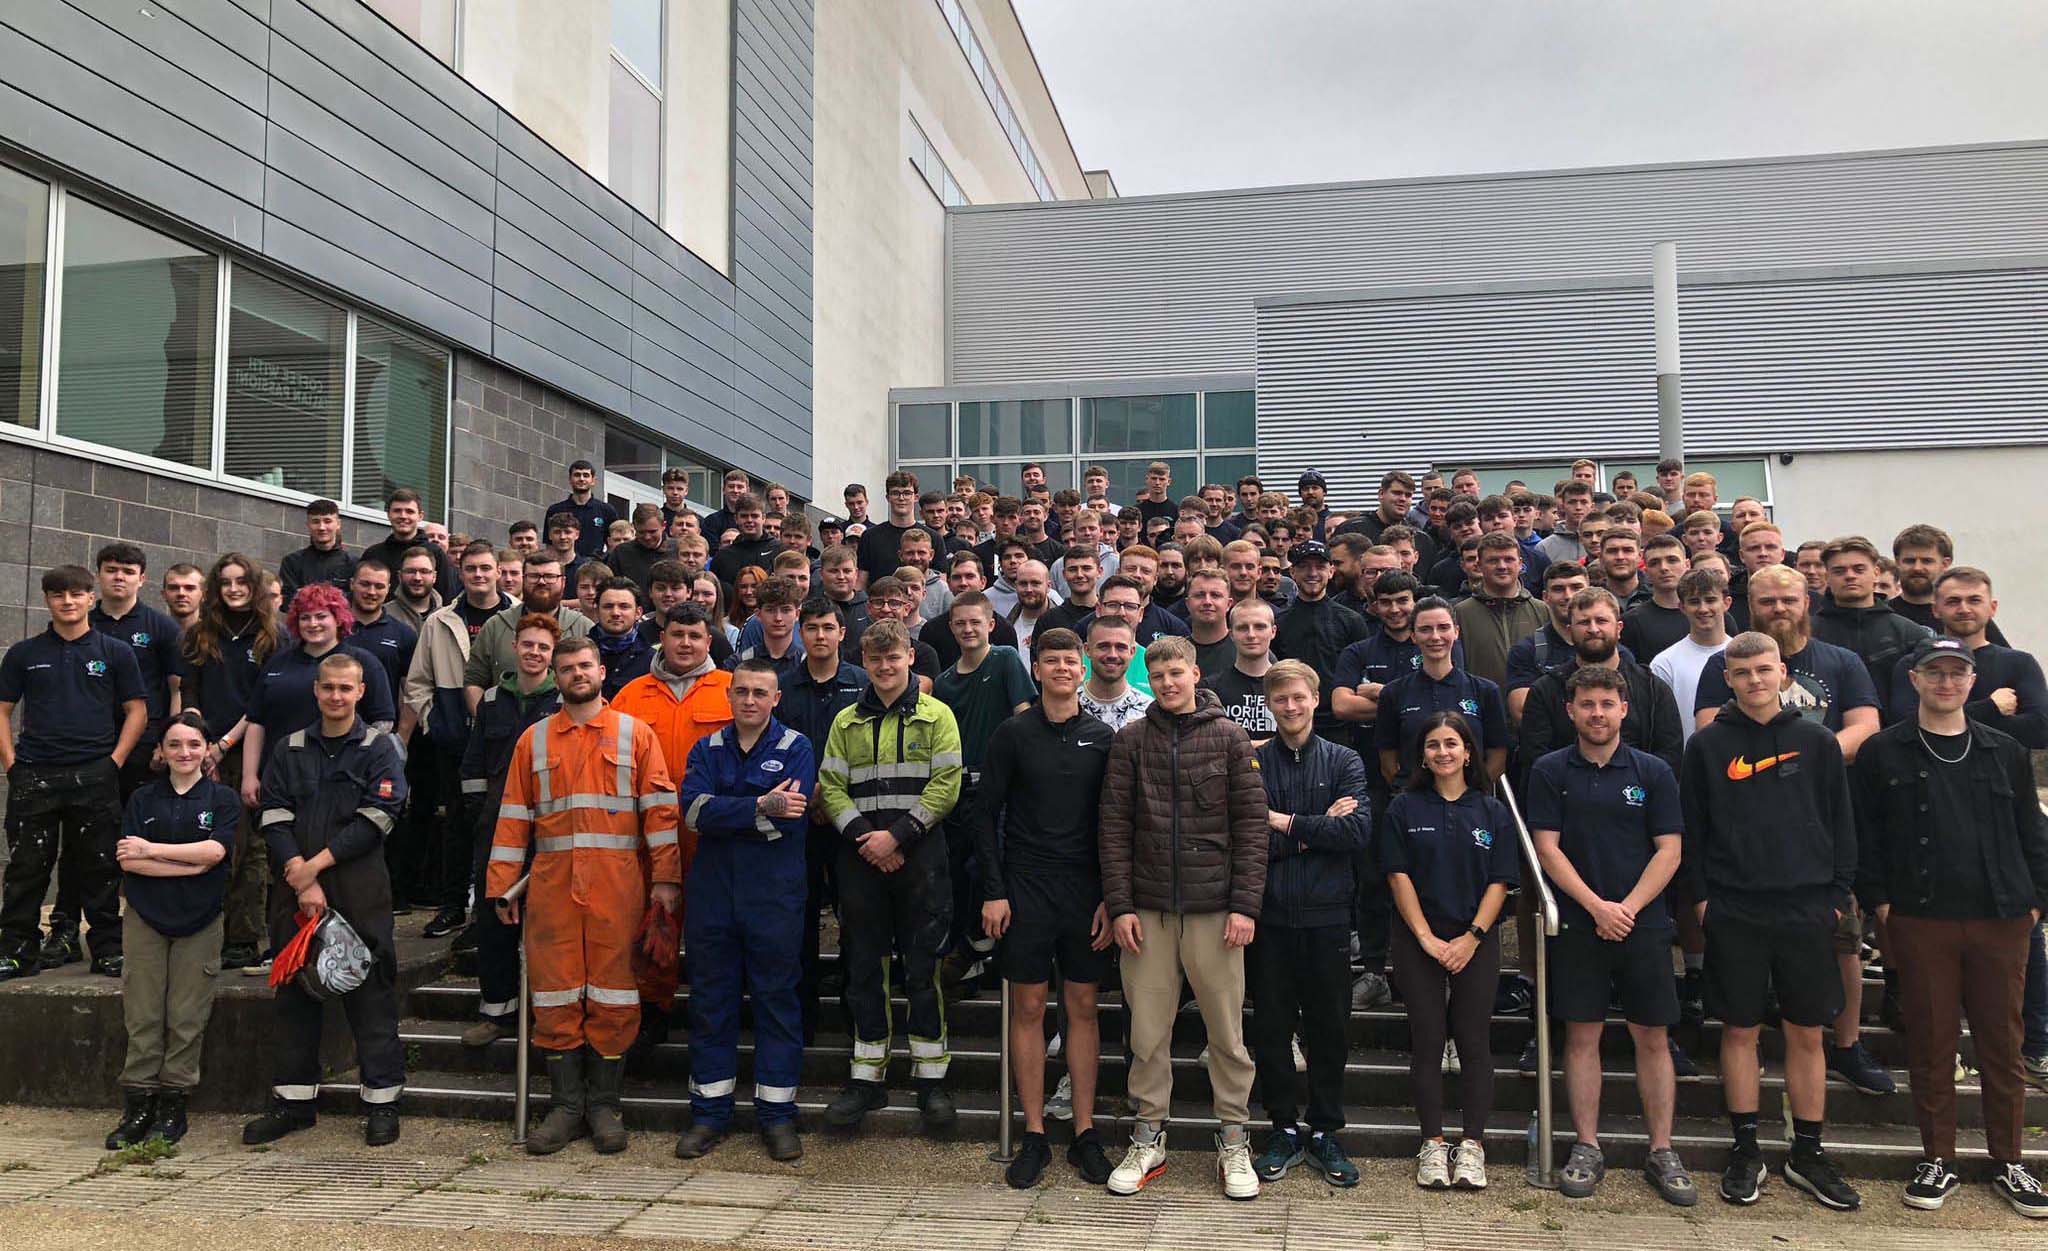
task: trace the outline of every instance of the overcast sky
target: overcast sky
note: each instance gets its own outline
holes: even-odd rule
[[[1125,195],[1226,187],[1830,151],[2048,137],[2048,0],[1260,0],[1013,0],[1085,168],[1108,167]]]

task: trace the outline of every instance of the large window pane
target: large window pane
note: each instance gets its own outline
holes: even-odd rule
[[[660,101],[616,58],[610,58],[609,186],[625,200],[650,218],[657,215],[659,206],[660,134]]]
[[[608,472],[659,491],[664,465],[664,449],[657,444],[615,427],[607,427],[603,467]]]
[[[1092,398],[1082,401],[1081,440],[1083,454],[1193,450],[1197,445],[1195,396],[1191,394]]]
[[[1549,462],[1476,468],[1483,494],[1500,494],[1508,481],[1522,481],[1535,494],[1549,494],[1556,483],[1571,476],[1569,462]],[[1463,466],[1440,462],[1436,467],[1444,474],[1447,486],[1452,473]],[[1377,481],[1372,484],[1372,489],[1377,490]]]
[[[1205,393],[1204,399],[1205,447],[1224,448],[1257,446],[1255,391]]]
[[[358,318],[356,366],[352,502],[381,511],[390,492],[400,486],[412,487],[425,498],[425,517],[437,520],[445,515],[446,464],[450,354],[438,346],[365,318]]]
[[[1237,479],[1257,474],[1257,458],[1255,453],[1237,454],[1210,454],[1205,457],[1205,469],[1204,482],[1220,484],[1231,490],[1234,498]]]
[[[952,451],[950,440],[951,405],[947,403],[927,403],[923,404],[900,404],[897,409],[897,460],[931,459],[949,456]]]
[[[662,70],[663,0],[611,0],[611,46],[659,90],[664,84]]]
[[[1064,399],[960,403],[959,410],[961,456],[966,457],[1030,457],[1070,454],[1072,442],[1071,423],[1071,401]]]
[[[1697,460],[1688,458],[1685,463],[1686,472],[1709,472],[1716,478],[1717,499],[1721,510],[1726,511],[1735,499],[1746,496],[1755,498],[1767,504],[1771,503],[1767,463],[1762,459],[1731,459]],[[1611,484],[1613,477],[1624,470],[1633,471],[1640,485],[1655,486],[1655,461],[1611,461],[1602,463],[1603,481]]]
[[[1108,499],[1119,507],[1131,505],[1147,488],[1146,473],[1150,459],[1098,461],[1109,472]],[[1176,457],[1160,457],[1171,469],[1171,480],[1167,498],[1176,503],[1184,496],[1194,494],[1202,483],[1197,474],[1197,461],[1193,455]]]
[[[198,468],[210,468],[218,270],[218,259],[73,196],[67,203],[57,421],[58,434]]]
[[[49,188],[46,184],[6,169],[0,169],[0,424],[33,427],[38,423],[43,311],[46,282],[46,237]]]
[[[341,490],[344,359],[347,315],[343,309],[247,271],[237,269],[232,278],[226,408],[225,473],[318,496],[338,498]]]
[[[1003,463],[964,463],[959,466],[959,473],[971,475],[985,487],[992,483],[997,494],[1022,497],[1022,472],[1026,460]],[[1053,492],[1076,485],[1072,460],[1060,459],[1040,462],[1045,470],[1048,488]],[[944,466],[915,468],[923,488],[945,490],[951,487]]]

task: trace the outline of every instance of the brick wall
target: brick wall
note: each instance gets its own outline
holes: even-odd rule
[[[605,422],[598,412],[540,384],[478,358],[460,354],[457,364],[453,422],[450,527],[503,545],[509,523],[527,517],[541,525],[545,508],[567,496],[568,464],[581,458],[603,467]]]

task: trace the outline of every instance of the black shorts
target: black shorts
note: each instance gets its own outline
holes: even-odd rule
[[[1844,993],[1836,954],[1835,924],[1766,924],[1719,916],[1710,902],[1705,923],[1706,946],[1703,987],[1706,1010],[1732,1027],[1755,1027],[1765,1022],[1771,996],[1775,990],[1779,1013],[1786,1024],[1810,1027],[1829,1026],[1844,1007]]]
[[[999,965],[1005,979],[1024,984],[1048,984],[1056,962],[1061,977],[1068,982],[1100,984],[1108,967],[1110,952],[1091,949],[1091,923],[1102,898],[1099,878],[1085,874],[1055,874],[1039,876],[1018,874],[1008,880],[1011,925],[1000,942]]]
[[[1600,939],[1591,922],[1567,918],[1556,937],[1549,940],[1549,997],[1551,1018],[1574,1023],[1604,1022],[1613,1001],[1619,1000],[1624,1018],[1632,1024],[1649,1027],[1675,1025],[1679,1019],[1679,1005],[1671,957],[1672,931],[1668,928],[1636,928],[1620,943]]]

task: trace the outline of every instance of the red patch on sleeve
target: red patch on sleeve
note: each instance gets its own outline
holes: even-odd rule
[[[394,797],[395,789],[394,781],[388,778],[379,781],[377,785],[377,793],[379,798],[389,800]]]

